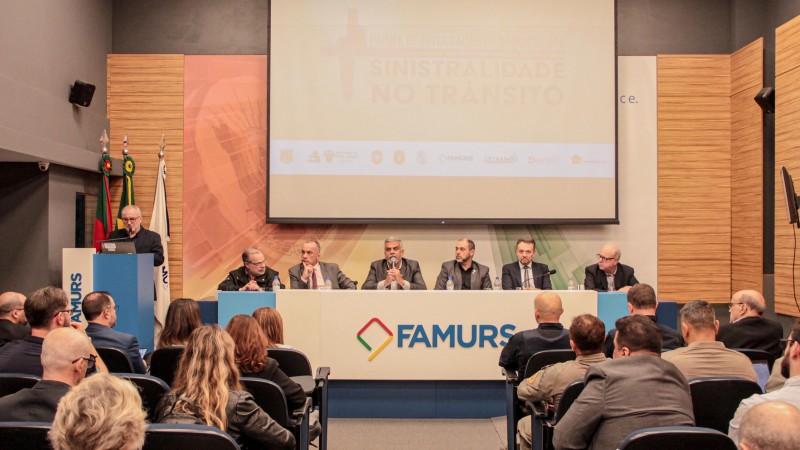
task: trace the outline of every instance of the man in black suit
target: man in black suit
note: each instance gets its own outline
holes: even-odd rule
[[[0,398],[0,421],[53,422],[59,400],[73,387],[77,385],[94,366],[96,355],[92,354],[91,345],[86,335],[72,328],[59,328],[48,334],[43,343],[41,358],[43,369],[42,380],[36,383],[33,387],[20,390],[16,393]]]
[[[6,292],[0,295],[0,346],[11,341],[23,339],[30,334],[30,328],[27,324],[24,312],[24,306],[25,296],[19,293],[13,292]]]
[[[109,240],[118,240],[126,242],[133,242],[137,254],[153,253],[154,265],[155,267],[162,265],[164,261],[163,248],[161,242],[161,236],[157,233],[146,229],[141,226],[142,218],[142,214],[140,208],[135,205],[126,205],[122,211],[122,221],[125,227],[114,231],[109,234]]]
[[[86,332],[95,347],[119,349],[127,353],[133,365],[135,373],[146,373],[146,367],[141,356],[137,338],[132,335],[112,330],[117,321],[117,307],[112,297],[106,291],[94,291],[85,296],[82,305],[83,314],[88,322]]]
[[[504,265],[502,269],[502,289],[507,290],[523,289],[528,290],[552,290],[551,281],[549,277],[549,267],[545,264],[532,262],[532,259],[535,254],[535,242],[532,238],[528,239],[518,239],[516,246],[516,254],[519,261]]]
[[[761,317],[767,305],[764,298],[759,292],[752,290],[743,290],[735,293],[729,303],[730,323],[720,326],[717,335],[717,340],[723,342],[727,348],[737,349],[738,348],[763,350],[778,358],[782,355],[780,341],[783,337],[783,328],[777,322]]]
[[[621,255],[621,251],[616,244],[609,243],[603,246],[597,255],[598,259],[598,263],[586,267],[584,285],[586,290],[627,292],[630,288],[638,283],[632,267],[619,263]]]
[[[666,325],[658,323],[656,317],[656,311],[658,304],[657,297],[653,288],[647,284],[641,283],[632,287],[627,294],[627,305],[630,316],[639,315],[650,318],[656,325],[661,337],[662,344],[662,349],[667,350],[671,350],[685,346],[683,339],[680,333]],[[608,357],[613,357],[614,353],[614,338],[616,333],[616,329],[611,329],[607,336],[603,348],[604,354]]]
[[[361,289],[386,290],[427,290],[418,261],[403,258],[404,252],[401,238],[389,237],[384,242],[385,258],[372,263],[367,277]]]
[[[278,272],[274,270],[265,264],[265,256],[260,250],[254,247],[248,247],[242,254],[243,266],[229,272],[228,276],[219,285],[217,289],[221,291],[271,291],[274,278],[278,276]]]

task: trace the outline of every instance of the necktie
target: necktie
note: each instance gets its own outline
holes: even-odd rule
[[[317,279],[316,275],[316,271],[315,271],[313,272],[312,273],[312,289],[316,290],[317,289],[318,289]]]
[[[530,282],[529,270],[530,270],[529,266],[525,265],[527,266],[524,266],[524,276],[523,287],[527,288],[531,287]]]

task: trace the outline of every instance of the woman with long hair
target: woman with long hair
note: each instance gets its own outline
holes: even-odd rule
[[[276,309],[268,307],[262,307],[257,309],[253,312],[253,316],[267,337],[268,344],[268,348],[292,348],[284,344],[283,333],[283,323],[281,315]]]
[[[159,405],[157,419],[163,423],[186,423],[187,417],[194,418],[203,423],[227,431],[241,446],[244,435],[270,448],[293,449],[295,445],[294,436],[276,422],[257,405],[251,395],[243,389],[239,381],[239,372],[236,366],[234,342],[228,333],[217,325],[206,325],[193,330],[180,361],[172,391],[162,399]]]
[[[188,340],[190,335],[194,330],[202,325],[199,306],[197,302],[192,299],[186,298],[175,299],[169,306],[163,329],[161,333],[157,348],[162,348],[172,346],[184,346]]]
[[[235,344],[235,360],[242,376],[260,378],[272,381],[279,385],[284,392],[290,410],[301,408],[305,404],[306,396],[301,386],[286,375],[279,367],[277,362],[273,359],[268,357],[266,336],[253,317],[241,314],[232,317],[225,329],[231,336]]]

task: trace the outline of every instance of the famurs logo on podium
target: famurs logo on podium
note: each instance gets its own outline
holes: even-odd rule
[[[373,352],[368,356],[368,361],[372,361],[393,339],[393,334],[389,328],[378,318],[372,318],[361,328],[357,334],[357,338],[368,351]],[[388,335],[384,341],[377,349],[373,351],[372,347],[362,338],[362,334],[374,323],[381,327]]]

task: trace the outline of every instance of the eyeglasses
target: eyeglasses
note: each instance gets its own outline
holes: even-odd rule
[[[595,255],[598,257],[599,261],[604,262],[612,261],[618,259],[614,257],[607,258],[609,257],[605,257],[599,254]]]
[[[105,309],[105,310],[114,309],[116,311],[120,310],[119,309],[119,305],[112,305],[114,306],[110,306],[106,308]]]
[[[140,219],[141,219],[141,215],[140,217],[132,218],[122,218],[121,221],[125,223],[131,223],[135,222]]]
[[[249,264],[255,266],[265,266],[265,261],[257,262],[247,261],[246,264]]]
[[[77,358],[71,362],[73,364],[77,362],[82,359],[86,361],[87,361],[87,370],[90,370],[94,368],[97,357],[97,355],[94,355],[90,354],[89,358],[85,357],[81,357]]]
[[[798,342],[797,340],[790,338],[786,339],[781,339],[779,340],[787,346],[789,346],[796,342]]]
[[[735,302],[737,303],[731,302],[730,301],[728,305],[729,309],[729,310],[733,308],[732,307],[736,305],[741,305],[745,303],[740,302]]]
[[[63,313],[71,313],[74,311],[71,309],[64,309],[66,310],[61,310],[55,313],[57,314],[53,315],[56,316]]]

